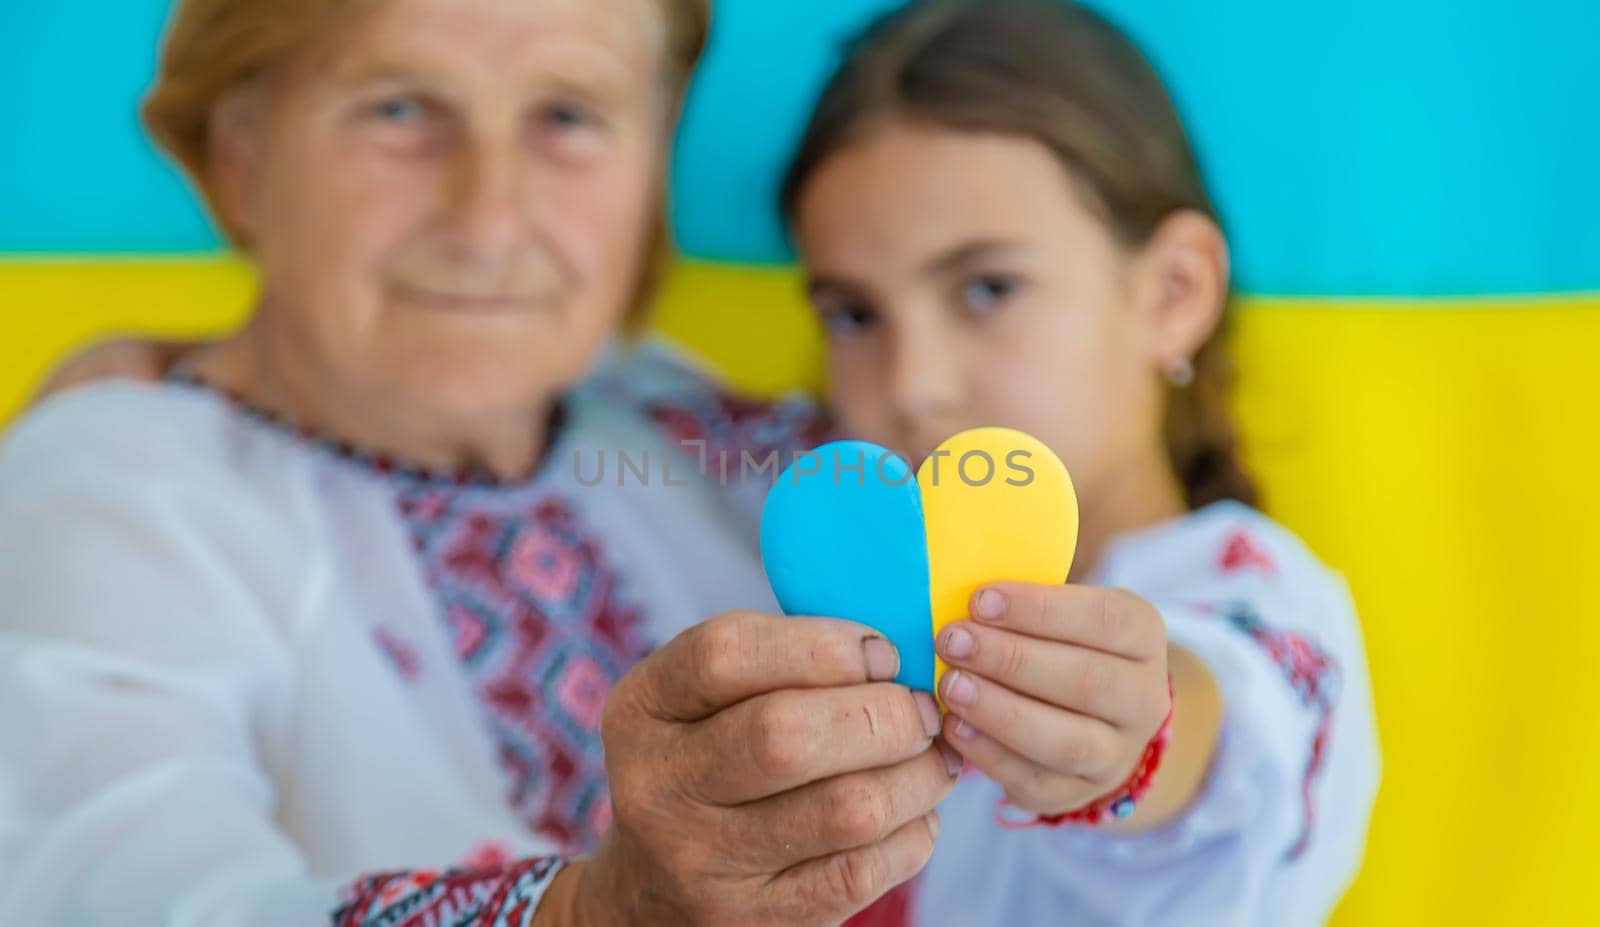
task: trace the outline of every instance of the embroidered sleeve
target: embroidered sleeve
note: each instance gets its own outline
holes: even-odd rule
[[[1297,860],[1305,851],[1311,839],[1317,815],[1317,804],[1314,786],[1322,771],[1329,746],[1340,681],[1338,661],[1330,654],[1308,637],[1268,625],[1248,603],[1238,602],[1225,607],[1224,617],[1230,627],[1243,634],[1266,655],[1283,675],[1299,702],[1315,718],[1311,734],[1304,748],[1305,758],[1299,781],[1301,805],[1301,823],[1298,837],[1284,854],[1289,861]]]
[[[802,400],[759,401],[710,390],[699,394],[655,398],[647,402],[645,409],[672,442],[692,453],[703,451],[706,472],[717,472],[723,460],[731,460],[734,466],[740,465],[744,454],[760,461],[776,452],[785,465],[787,455],[813,447],[825,441],[826,427],[814,405]]]
[[[944,803],[945,841],[914,889],[914,908],[953,923],[1050,923],[1086,920],[1104,924],[1185,927],[1195,924],[1266,925],[1324,923],[1359,868],[1379,772],[1377,740],[1359,623],[1343,582],[1284,530],[1244,507],[1229,505],[1127,541],[1104,561],[1096,581],[1135,591],[1160,609],[1172,644],[1197,656],[1213,677],[1222,701],[1221,727],[1201,786],[1181,812],[1156,826],[1133,830],[1074,827],[1011,830],[989,823],[1003,790],[982,776],[964,777]],[[965,874],[987,866],[998,876],[994,891],[974,891]]]
[[[1194,604],[1183,610],[1189,615],[1181,615],[1175,610],[1168,612],[1168,622],[1177,624],[1176,639],[1193,638],[1182,629],[1197,616],[1202,621],[1228,628],[1238,634],[1274,666],[1293,693],[1294,701],[1312,715],[1310,734],[1303,739],[1303,762],[1297,766],[1300,819],[1296,838],[1283,855],[1288,862],[1298,859],[1309,845],[1317,817],[1317,798],[1314,786],[1323,770],[1330,742],[1339,686],[1339,667],[1336,658],[1308,637],[1268,625],[1248,602],[1239,601],[1219,609],[1208,604]],[[1012,826],[1006,807],[997,808],[996,817],[1003,825]],[[1211,669],[1229,672],[1230,663],[1218,659]],[[1233,714],[1236,723],[1246,709],[1237,707]],[[1203,799],[1191,811],[1203,808]]]
[[[1216,603],[1197,605],[1196,612],[1223,620],[1227,626],[1252,643],[1280,674],[1298,705],[1312,716],[1311,730],[1303,746],[1303,762],[1299,780],[1301,820],[1298,836],[1285,854],[1289,862],[1301,858],[1311,842],[1317,818],[1316,780],[1322,774],[1330,745],[1341,680],[1340,660],[1309,631],[1273,624],[1247,594]],[[1269,546],[1255,531],[1242,525],[1224,534],[1214,560],[1214,573],[1237,591],[1269,591],[1288,582]]]
[[[531,858],[499,867],[399,872],[376,875],[359,880],[345,889],[340,907],[333,913],[332,927],[525,927],[531,923],[539,901],[561,868],[563,861],[556,857]]]
[[[642,411],[661,431],[668,441],[682,448],[687,455],[699,458],[703,472],[714,477],[727,459],[730,468],[738,468],[745,454],[759,462],[776,452],[785,465],[790,452],[808,449],[827,440],[829,424],[819,405],[801,392],[775,399],[759,399],[737,394],[661,345],[645,345],[614,366],[604,380],[604,388]]]
[[[1186,859],[1234,856],[1234,864],[1258,875],[1260,890],[1236,896],[1241,920],[1252,922],[1307,922],[1325,918],[1359,867],[1378,776],[1378,746],[1359,622],[1344,584],[1288,533],[1258,516],[1238,521],[1191,546],[1192,574],[1163,607],[1172,641],[1199,655],[1216,679],[1224,701],[1223,726],[1206,784],[1189,809],[1153,840]]]

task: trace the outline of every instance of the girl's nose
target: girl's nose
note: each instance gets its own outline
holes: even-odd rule
[[[897,333],[889,360],[888,376],[891,396],[903,421],[918,431],[922,425],[936,424],[953,417],[962,407],[966,386],[966,373],[959,339],[950,334],[930,329],[926,330],[903,330]]]

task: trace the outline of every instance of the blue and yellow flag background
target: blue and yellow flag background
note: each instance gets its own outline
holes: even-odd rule
[[[1231,233],[1244,305],[1236,343],[1242,370],[1237,407],[1272,510],[1350,578],[1364,619],[1386,761],[1366,867],[1337,918],[1340,924],[1600,924],[1600,692],[1591,674],[1600,660],[1600,84],[1594,68],[1600,12],[1592,0],[1345,0],[1339,3],[1280,3],[1267,0],[1099,0],[1153,54],[1188,118]],[[191,194],[138,132],[135,105],[149,81],[168,0],[4,0],[0,19],[0,420],[16,410],[33,382],[64,350],[105,332],[205,334],[237,322],[251,297],[249,270],[226,257]],[[674,170],[673,209],[683,260],[662,298],[658,324],[750,389],[821,388],[820,345],[801,304],[772,204],[780,162],[843,39],[889,0],[718,0],[714,45],[690,105]]]

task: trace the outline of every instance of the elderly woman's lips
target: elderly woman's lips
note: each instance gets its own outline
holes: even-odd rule
[[[527,312],[536,308],[540,302],[535,296],[523,295],[458,293],[405,286],[396,288],[397,294],[406,301],[425,308],[462,313],[484,313],[493,314]]]

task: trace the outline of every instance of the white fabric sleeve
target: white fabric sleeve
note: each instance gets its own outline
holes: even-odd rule
[[[1218,745],[1203,789],[1184,813],[1154,830],[1128,835],[1076,828],[1029,830],[1022,835],[1036,845],[1021,857],[1038,861],[1041,873],[1111,924],[1178,925],[1295,925],[1324,923],[1359,868],[1378,777],[1378,754],[1367,672],[1354,612],[1340,582],[1324,572],[1314,596],[1281,597],[1265,586],[1249,591],[1234,583],[1233,594],[1202,602],[1157,602],[1167,620],[1170,640],[1198,655],[1218,682],[1225,714]]]
[[[299,925],[328,922],[343,901],[351,924],[364,923],[366,911],[347,907],[363,898],[339,891],[350,879],[315,879],[293,843],[273,826],[274,787],[268,758],[284,749],[294,682],[291,652],[280,629],[294,626],[298,582],[280,582],[298,561],[282,557],[283,512],[272,513],[269,500],[231,498],[228,484],[198,466],[191,472],[168,472],[182,452],[152,454],[132,422],[115,433],[85,439],[71,417],[46,410],[25,422],[0,448],[0,923],[43,925]],[[541,866],[538,886],[522,884],[524,891],[542,890],[554,871]],[[252,591],[282,590],[281,601]],[[537,894],[523,898],[530,919]]]

